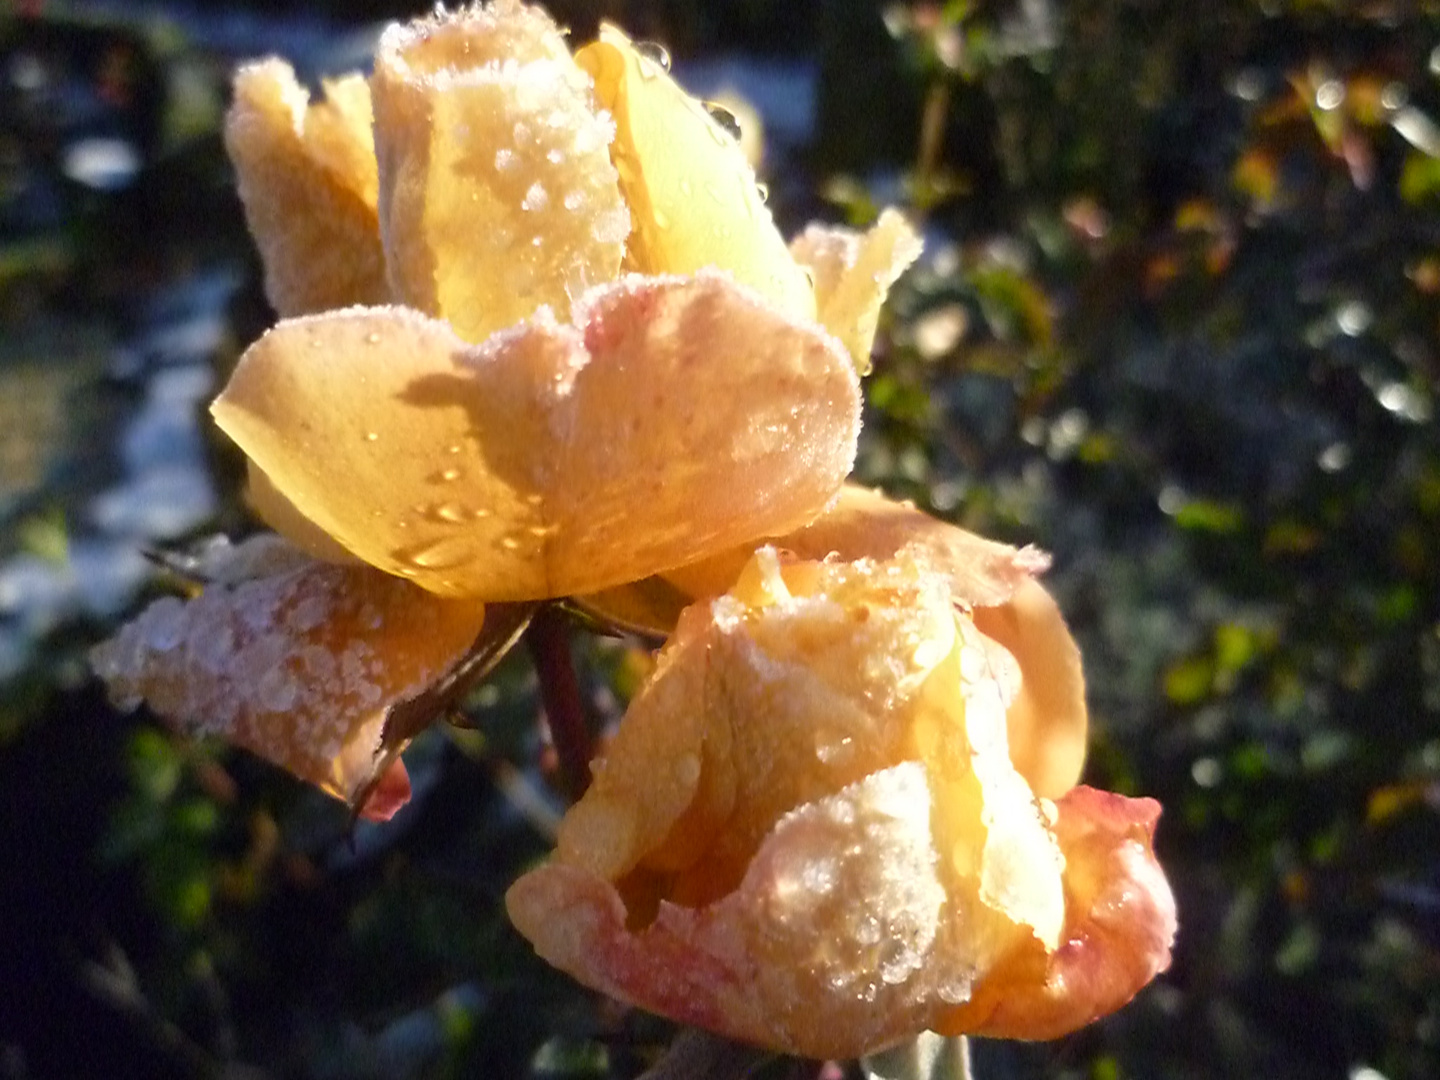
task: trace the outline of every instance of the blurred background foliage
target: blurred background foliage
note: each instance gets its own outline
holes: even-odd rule
[[[1120,1015],[1054,1045],[979,1044],[980,1077],[1249,1077],[1420,1080],[1440,1075],[1440,447],[1440,4],[1423,0],[1098,0],[865,4],[843,0],[567,0],[552,7],[584,39],[604,16],[671,47],[681,79],[710,96],[737,89],[764,119],[771,202],[787,232],[815,217],[865,224],[885,202],[902,202],[925,226],[927,255],[896,291],[883,325],[859,466],[862,477],[970,528],[1054,552],[1050,581],[1084,649],[1095,728],[1088,781],[1165,803],[1158,847],[1179,896],[1182,924],[1174,968]],[[407,754],[418,797],[393,823],[349,829],[343,809],[244,755],[176,740],[146,715],[117,716],[87,676],[83,650],[164,585],[139,550],[247,525],[235,498],[235,462],[201,418],[221,373],[270,320],[216,131],[234,61],[278,50],[310,76],[360,64],[382,19],[412,13],[394,3],[11,3],[0,11],[0,910],[0,1077],[633,1077],[670,1035],[665,1023],[602,1002],[540,965],[504,921],[499,898],[520,868],[543,854],[555,816],[529,666],[517,657],[466,702],[473,727],[430,731]],[[597,717],[612,719],[645,670],[644,654],[604,640],[579,654]]]

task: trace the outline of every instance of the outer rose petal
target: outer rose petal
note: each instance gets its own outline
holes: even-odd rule
[[[912,504],[894,501],[878,491],[847,483],[833,504],[816,519],[791,533],[772,535],[767,542],[802,559],[822,559],[833,553],[847,561],[861,558],[890,559],[904,550],[927,567],[947,577],[953,599],[972,608],[1006,603],[1020,584],[1049,567],[1049,557],[1031,546],[1020,549],[987,539],[927,515]],[[666,571],[664,577],[691,597],[717,596],[728,590],[761,542],[752,542],[717,554],[705,560]]]
[[[358,303],[382,303],[389,297],[377,220],[377,174],[370,129],[370,102],[364,81],[357,74],[326,84],[326,101],[310,104],[287,62],[273,59],[242,66],[234,79],[234,101],[225,119],[225,145],[236,168],[239,193],[264,263],[266,295],[281,316],[292,316]]]
[[[861,375],[871,371],[871,353],[880,310],[892,285],[921,252],[923,243],[900,213],[887,207],[873,227],[862,235],[848,229],[811,225],[789,245],[794,259],[814,273],[818,321],[847,346]]]
[[[783,310],[803,320],[815,317],[815,305],[809,281],[790,255],[757,188],[754,174],[737,143],[659,65],[639,54],[626,36],[614,26],[602,25],[599,40],[580,49],[575,60],[594,77],[596,97],[615,117],[617,133],[613,151],[622,191],[635,219],[628,252],[629,267],[647,274],[689,274],[705,267],[718,267],[768,297]]]
[[[1059,816],[1055,830],[1066,859],[1065,883],[1067,910],[1063,945],[1046,960],[1035,951],[1019,954],[980,983],[971,1000],[938,1022],[936,1030],[948,1034],[970,1033],[998,1038],[1047,1039],[1067,1034],[1121,1007],[1156,975],[1168,968],[1177,924],[1174,897],[1153,852],[1152,837],[1161,809],[1153,799],[1134,799],[1079,786],[1057,804]]]
[[[617,276],[630,223],[608,152],[614,125],[594,114],[589,79],[573,62],[558,29],[540,9],[503,1],[389,27],[380,39],[373,82],[380,177],[380,224],[394,292],[404,302],[449,321],[463,338],[476,342],[533,314],[543,304],[562,309],[569,297]]]
[[[343,565],[360,564],[360,560],[304,515],[277,489],[266,473],[253,462],[248,461],[245,500],[252,511],[263,521],[307,554],[321,561]]]
[[[930,801],[923,767],[910,762],[875,774],[784,817],[763,844],[736,891],[699,910],[662,902],[652,923],[639,930],[628,929],[625,905],[613,885],[581,869],[555,861],[525,875],[506,894],[511,920],[546,960],[598,989],[661,1014],[745,1041],[818,1058],[851,1058],[926,1027],[947,1007],[939,994],[942,985],[963,994],[973,972],[943,954],[945,894],[930,831]]]
[[[119,704],[133,707],[143,699],[159,714],[192,734],[217,735],[259,754],[348,802],[365,793],[376,777],[388,708],[423,692],[464,656],[481,631],[485,610],[479,602],[443,600],[368,567],[342,567],[309,562],[298,569],[229,586],[213,585],[188,603],[171,597],[159,600],[92,654],[93,665]]]
[[[1078,783],[1086,755],[1088,720],[1081,655],[1056,604],[1042,586],[1032,579],[1022,582],[1006,604],[974,609],[975,624],[981,632],[1007,649],[1021,667],[1021,690],[1010,706],[1007,718],[1011,759],[1038,796],[1058,799]]]
[[[404,309],[354,309],[282,323],[248,350],[212,411],[217,421],[303,515],[365,561],[443,594],[521,600],[602,589],[737,545],[743,538],[795,527],[824,508],[852,464],[859,423],[859,385],[839,345],[810,324],[791,321],[719,273],[687,278],[632,278],[594,290],[576,304],[576,327],[560,325],[547,313],[469,349],[445,324]]]

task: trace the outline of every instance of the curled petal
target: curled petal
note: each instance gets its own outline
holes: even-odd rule
[[[608,151],[614,127],[592,109],[589,78],[574,64],[558,29],[540,9],[501,1],[388,28],[380,40],[373,79],[380,186],[380,224],[394,294],[406,303],[450,321],[461,337],[474,342],[532,315],[543,304],[563,310],[570,297],[617,276],[630,224]]]
[[[371,135],[370,98],[364,79],[355,74],[325,84],[326,100],[311,103],[286,62],[274,58],[242,66],[235,78],[233,103],[226,117],[224,134],[248,222],[263,258],[267,298],[283,318],[352,304],[384,302],[389,297],[377,220],[377,171]]]
[[[404,309],[354,309],[282,323],[248,350],[211,413],[301,514],[365,561],[443,594],[519,600],[599,590],[737,545],[743,538],[796,527],[826,505],[852,465],[859,422],[858,382],[838,345],[812,325],[790,320],[719,273],[689,278],[630,278],[589,292],[576,305],[577,326],[561,326],[548,312],[470,349],[443,323]]]
[[[912,504],[893,501],[878,491],[849,483],[842,488],[838,497],[817,519],[792,532],[772,536],[767,542],[802,559],[821,559],[833,554],[846,561],[863,558],[890,559],[903,551],[947,578],[953,599],[968,606],[981,607],[1005,603],[1020,584],[1049,567],[1049,557],[1031,546],[1020,549],[984,538],[927,515]],[[760,543],[751,543],[720,553],[706,560],[667,571],[665,578],[691,597],[717,596],[729,589]]]
[[[580,868],[555,861],[521,877],[506,895],[509,917],[545,959],[591,986],[655,1012],[742,1040],[818,1058],[850,1058],[930,1025],[944,1007],[937,988],[947,979],[963,993],[972,972],[954,968],[943,954],[945,895],[930,829],[930,801],[923,767],[910,762],[872,775],[784,816],[764,842],[735,892],[700,910],[662,901],[653,920],[639,929],[628,926],[626,905],[614,885]]]
[[[1066,919],[1062,945],[1047,958],[1034,949],[1018,954],[978,985],[971,1000],[945,1017],[935,1029],[949,1035],[965,1032],[998,1038],[1049,1039],[1069,1033],[1121,1007],[1168,965],[1177,925],[1174,897],[1153,852],[1153,831],[1161,809],[1153,799],[1133,799],[1085,787],[1076,787],[1059,802],[1055,831],[1065,858]]]
[[[617,130],[613,152],[622,190],[634,218],[628,256],[630,268],[648,274],[685,274],[715,266],[764,295],[783,310],[803,320],[815,317],[814,295],[805,274],[793,261],[757,188],[754,173],[736,141],[656,63],[639,53],[622,31],[605,24],[598,40],[577,52],[576,61],[593,76],[598,102],[614,116]]]
[[[902,215],[888,207],[871,229],[862,234],[843,228],[812,225],[791,242],[790,250],[797,263],[809,269],[814,276],[817,317],[822,324],[846,345],[861,375],[871,371],[871,353],[880,310],[889,291],[902,272],[919,257],[923,243]]]
[[[801,558],[820,559],[832,554],[842,559],[890,558],[903,551],[923,566],[946,577],[954,600],[972,608],[977,627],[1016,657],[1022,674],[1021,690],[1011,705],[1008,718],[1011,754],[1017,768],[1040,797],[1057,798],[1077,783],[1084,764],[1088,721],[1081,656],[1055,602],[1033,576],[1048,567],[1049,557],[1032,547],[1018,549],[986,539],[865,488],[847,484],[834,505],[809,526],[769,541]],[[730,586],[749,557],[753,545],[743,545],[699,563],[665,572],[664,579],[691,597],[718,595]],[[599,604],[616,608],[630,602],[622,595]],[[667,608],[652,605],[650,613],[663,616]]]
[[[93,663],[117,703],[130,708],[145,699],[155,712],[191,734],[218,736],[249,749],[346,801],[358,801],[382,775],[387,719],[392,709],[423,693],[464,657],[483,627],[484,607],[478,602],[444,600],[368,567],[341,567],[308,561],[294,569],[228,586],[215,584],[190,601],[162,598],[91,654]],[[400,778],[392,777],[382,792],[393,806]]]
[[[1053,598],[1034,579],[1023,581],[1005,604],[974,609],[975,624],[983,634],[1004,647],[1015,659],[1021,671],[1021,689],[1010,706],[1007,718],[1011,759],[1038,796],[1058,799],[1079,782],[1086,755],[1088,720],[1081,655]]]

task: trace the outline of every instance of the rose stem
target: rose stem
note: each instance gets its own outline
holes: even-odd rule
[[[558,759],[562,785],[571,800],[578,800],[588,787],[591,779],[589,763],[593,753],[593,742],[570,649],[569,628],[564,615],[548,605],[535,613],[525,636],[538,677],[540,697]]]

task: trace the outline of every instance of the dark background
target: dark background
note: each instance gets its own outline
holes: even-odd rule
[[[1094,730],[1088,782],[1164,802],[1158,847],[1180,900],[1181,930],[1173,969],[1118,1016],[1052,1045],[979,1044],[979,1076],[1424,1079],[1440,1075],[1440,447],[1433,416],[1440,352],[1440,4],[1122,0],[874,6],[833,0],[572,3],[553,8],[583,41],[603,15],[671,48],[679,75],[708,94],[730,75],[772,121],[767,170],[775,213],[789,232],[815,217],[864,223],[888,201],[923,220],[928,255],[895,292],[881,332],[859,474],[976,530],[1054,552],[1050,578],[1085,652]],[[503,920],[499,897],[521,867],[544,853],[543,815],[514,797],[512,762],[543,790],[530,669],[517,657],[467,703],[477,729],[431,731],[408,754],[418,797],[393,823],[348,834],[344,810],[245,755],[176,740],[146,715],[115,714],[86,674],[83,651],[160,588],[137,549],[246,525],[235,498],[236,465],[201,418],[233,357],[270,322],[216,132],[229,68],[240,57],[281,50],[310,75],[358,63],[379,20],[411,12],[385,3],[172,5],[32,3],[0,7],[0,897],[0,1077],[254,1077],[635,1076],[670,1035],[666,1024],[607,1005],[541,966]],[[580,654],[597,713],[611,715],[634,684],[637,657],[622,644],[598,643]]]

